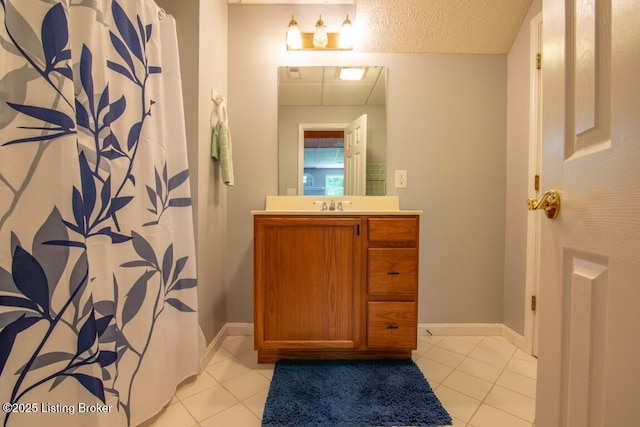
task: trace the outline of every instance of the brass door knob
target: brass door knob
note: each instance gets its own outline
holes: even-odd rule
[[[540,199],[535,198],[531,198],[527,200],[527,206],[530,211],[541,209],[544,209],[546,216],[551,219],[556,218],[559,214],[561,202],[559,191],[552,189],[546,191],[541,197]]]

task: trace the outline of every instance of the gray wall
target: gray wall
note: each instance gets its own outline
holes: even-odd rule
[[[227,279],[227,322],[253,322],[253,231],[251,209],[263,209],[265,196],[277,194],[277,67],[284,65],[383,65],[389,67],[387,114],[387,146],[388,181],[396,169],[407,169],[409,188],[402,190],[389,188],[388,194],[399,196],[402,209],[422,209],[421,239],[419,322],[502,322],[504,285],[507,99],[507,59],[505,55],[405,54],[343,52],[287,52],[284,43],[286,26],[293,12],[301,26],[314,26],[319,6],[229,5],[228,95],[230,123],[233,139],[236,186],[228,191],[226,275]],[[342,22],[350,7],[322,5],[324,23]]]
[[[227,190],[221,181],[218,165],[212,162],[210,156],[211,132],[210,115],[213,106],[210,95],[212,87],[222,94],[227,93],[227,0],[184,1],[180,0],[157,0],[157,4],[175,17],[178,35],[186,123],[188,156],[196,238],[199,314],[199,323],[209,344],[227,321],[226,302],[225,254],[227,230]]]

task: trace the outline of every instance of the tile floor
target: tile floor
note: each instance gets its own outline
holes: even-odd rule
[[[535,413],[536,359],[523,352],[504,338],[495,336],[421,336],[418,340],[418,348],[413,354],[413,358],[428,380],[440,400],[454,420],[453,427],[532,427]],[[252,336],[228,336],[203,372],[195,378],[187,380],[179,387],[173,399],[161,413],[143,424],[144,427],[181,427],[200,426],[204,427],[223,426],[246,427],[259,426],[273,371],[273,365],[258,365]]]

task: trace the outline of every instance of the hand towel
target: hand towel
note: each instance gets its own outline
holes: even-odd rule
[[[232,144],[229,126],[225,123],[221,121],[218,121],[214,128],[212,135],[212,157],[220,162],[223,181],[227,186],[234,186],[233,164],[232,159]]]

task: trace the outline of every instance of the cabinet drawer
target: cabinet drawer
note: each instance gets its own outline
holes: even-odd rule
[[[417,343],[417,302],[368,302],[368,313],[367,340],[368,348],[387,349],[416,349]]]
[[[414,247],[417,245],[418,227],[418,217],[404,217],[402,218],[369,218],[368,224],[369,230],[369,234],[368,239],[370,243],[392,243],[401,244],[401,246],[410,246]]]
[[[371,294],[394,294],[413,295],[417,292],[418,272],[418,250],[414,248],[395,248],[391,249],[383,248],[368,250],[368,292]]]

